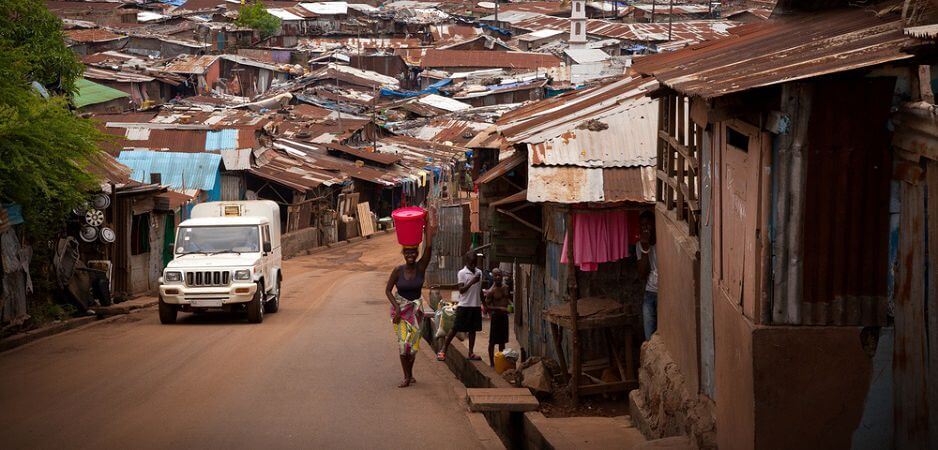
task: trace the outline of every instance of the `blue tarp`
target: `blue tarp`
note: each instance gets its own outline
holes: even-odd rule
[[[483,29],[493,31],[498,33],[504,36],[510,36],[512,35],[511,31],[499,28],[491,25],[480,23],[479,22],[478,26]]]
[[[413,91],[395,90],[387,88],[382,88],[379,95],[388,97],[409,98],[429,94],[439,94],[439,89],[451,83],[452,79],[445,79],[435,83],[420,91]]]

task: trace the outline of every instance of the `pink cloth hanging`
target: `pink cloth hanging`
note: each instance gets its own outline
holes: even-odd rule
[[[597,271],[600,263],[612,262],[629,256],[629,220],[626,211],[619,210],[614,211],[574,212],[572,218],[574,225],[573,248],[574,263],[584,272]],[[569,232],[565,237],[561,258],[561,263],[568,263],[567,255],[569,242]]]

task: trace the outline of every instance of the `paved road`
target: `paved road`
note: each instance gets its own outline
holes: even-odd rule
[[[284,297],[279,313],[266,316],[264,324],[252,325],[238,317],[220,313],[201,316],[182,314],[179,325],[161,326],[153,309],[42,340],[0,355],[0,445],[4,448],[310,448],[478,448],[485,433],[472,425],[459,397],[465,391],[443,365],[432,361],[429,350],[418,355],[415,372],[419,384],[406,390],[396,388],[401,376],[383,288],[389,268],[401,260],[393,236],[385,235],[325,253],[294,259],[285,263]]]

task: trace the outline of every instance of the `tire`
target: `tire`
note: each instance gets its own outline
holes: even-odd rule
[[[158,305],[160,322],[163,324],[172,324],[176,323],[178,310],[175,306],[167,304],[160,299]]]
[[[282,277],[278,276],[275,294],[272,299],[271,299],[266,302],[264,307],[265,313],[275,313],[279,311],[281,292]]]
[[[247,318],[250,323],[263,323],[265,304],[265,297],[264,286],[262,283],[258,283],[256,292],[254,297],[247,305]]]

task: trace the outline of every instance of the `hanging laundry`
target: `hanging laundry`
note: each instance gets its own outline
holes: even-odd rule
[[[612,211],[594,211],[574,212],[572,218],[574,223],[573,250],[574,264],[586,272],[598,270],[599,264],[616,261],[629,256],[630,240],[629,230],[631,223],[625,210],[614,210]],[[565,237],[561,259],[561,263],[568,263],[568,248],[570,237],[568,232]]]

